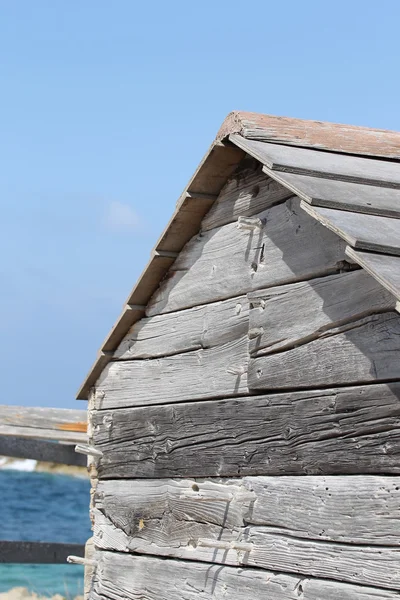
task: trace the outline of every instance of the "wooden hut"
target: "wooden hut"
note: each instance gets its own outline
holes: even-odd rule
[[[400,133],[238,112],[228,116],[214,142],[178,202],[177,207],[78,395],[89,400],[89,459],[92,478],[93,551],[86,554],[92,572],[90,598],[165,600],[390,600],[400,599],[400,317],[397,311],[400,290]]]

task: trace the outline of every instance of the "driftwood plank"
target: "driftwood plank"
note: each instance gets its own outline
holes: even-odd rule
[[[128,598],[142,598],[148,600],[206,600],[223,598],[227,600],[252,600],[260,598],[279,600],[364,600],[398,600],[398,593],[394,591],[354,585],[331,581],[305,578],[247,568],[246,569],[188,561],[166,560],[153,557],[133,556],[112,552],[98,552],[96,556],[98,563],[89,600],[122,600]]]
[[[150,478],[236,476],[254,475],[355,474],[400,474],[400,434],[398,423],[400,412],[400,383],[387,385],[373,385],[325,390],[274,394],[240,399],[200,402],[108,411],[93,411],[91,418],[94,445],[104,453],[98,462],[99,478]]]
[[[246,336],[216,347],[178,354],[172,356],[148,360],[118,361],[109,363],[102,373],[96,385],[94,397],[94,408],[101,409],[179,402],[191,400],[248,394],[247,383],[248,340]]]
[[[236,222],[206,232],[190,241],[185,247],[169,271],[169,275],[154,294],[147,307],[147,315],[152,316],[156,314],[175,311],[197,305],[238,296],[259,288],[302,280],[338,271],[344,256],[344,242],[334,234],[300,210],[299,199],[294,198],[257,214],[259,227],[252,230],[238,228]]]
[[[247,335],[249,318],[248,301],[245,295],[236,298],[200,306],[174,313],[170,313],[142,319],[135,324],[126,335],[114,354],[115,358],[124,359],[151,358],[171,355],[184,352],[208,348],[227,343]]]
[[[42,564],[65,564],[66,560],[69,555],[75,555],[84,556],[85,545],[77,544],[55,543],[48,542],[5,541],[0,541],[0,563],[19,563]]]
[[[395,310],[396,299],[372,277],[361,269],[358,270],[262,290],[248,294],[249,303],[253,307],[250,311],[250,335],[255,336],[250,339],[250,352],[268,353],[308,342],[319,337],[335,327],[380,311]]]
[[[383,286],[387,289],[398,299],[400,299],[400,258],[398,257],[379,254],[375,254],[367,252],[357,251],[347,246],[346,251],[347,255],[361,266],[377,280]]]
[[[294,538],[360,545],[383,546],[400,546],[398,523],[400,515],[400,480],[398,476],[317,476],[245,477],[241,479],[171,480],[100,480],[94,498],[96,514],[95,523],[95,543],[99,548],[152,553],[156,544],[160,553],[178,557],[177,550],[191,551],[197,560],[213,560],[209,548],[188,546],[191,538],[210,538],[237,541],[239,536],[246,534],[247,526],[261,526],[266,533],[285,534]]]
[[[205,231],[237,220],[239,216],[251,216],[293,195],[288,189],[264,174],[260,163],[252,159],[243,159],[237,170],[227,182],[221,191],[218,198],[202,221],[201,229]]]
[[[311,205],[389,217],[400,218],[400,190],[396,189],[367,185],[319,177],[274,171],[264,166],[263,171],[268,177],[272,177]]]
[[[332,231],[336,233],[354,248],[386,253],[387,254],[400,255],[400,220],[386,217],[362,214],[326,208],[312,207],[309,204],[302,201],[301,206],[306,212]]]
[[[87,436],[86,432],[87,426],[87,414],[86,410],[65,409],[38,407],[25,407],[4,405],[0,407],[0,435],[7,435],[38,438],[45,439],[53,439],[68,442],[82,442],[86,440]]]
[[[340,154],[270,143],[248,140],[238,135],[234,134],[228,137],[233,143],[274,171],[280,171],[346,181],[400,189],[400,164],[395,162],[378,160],[353,156],[345,156]]]
[[[76,454],[73,445],[47,441],[0,435],[0,455],[5,456],[19,458],[24,458],[69,465],[86,466],[87,461],[86,456]]]
[[[400,365],[399,361],[400,343],[400,316],[396,311],[374,315],[336,327],[327,331],[318,338],[293,349],[263,356],[253,353],[254,358],[250,359],[248,367],[248,385],[250,390],[303,389],[341,384],[348,385],[370,382],[400,380]]]

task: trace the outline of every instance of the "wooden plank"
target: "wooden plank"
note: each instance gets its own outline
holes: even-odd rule
[[[109,480],[99,481],[94,497],[95,519],[95,543],[98,548],[151,553],[159,546],[158,554],[186,558],[189,550],[196,560],[213,560],[210,548],[189,546],[191,538],[212,538],[234,542],[252,526],[262,527],[265,533],[285,534],[293,538],[358,545],[385,546],[399,546],[398,521],[400,514],[400,480],[398,476],[336,476],[317,476],[245,477],[241,479],[225,479]]]
[[[18,437],[7,436],[0,435],[0,455],[18,458],[24,458],[70,465],[86,466],[86,457],[75,453],[74,449],[74,445],[64,444],[59,443],[34,439],[29,439]]]
[[[114,354],[114,358],[125,359],[150,358],[168,356],[184,352],[209,348],[230,342],[247,335],[249,318],[248,302],[246,296],[240,296],[236,298],[200,306],[174,313],[170,313],[142,319],[131,328],[124,338]]]
[[[362,214],[331,209],[326,208],[312,207],[308,204],[302,201],[301,206],[305,211],[325,226],[348,242],[354,248],[386,253],[387,254],[400,255],[400,220],[386,217]]]
[[[316,150],[262,142],[246,139],[234,133],[228,137],[233,143],[272,170],[313,176],[378,186],[400,189],[400,164],[395,162],[350,156],[329,152],[323,152]]]
[[[250,311],[250,335],[254,336],[249,342],[250,353],[265,354],[288,349],[311,341],[325,335],[329,330],[380,311],[395,310],[396,299],[372,277],[361,269],[353,271],[267,289],[253,292],[248,295],[250,305],[254,307]]]
[[[112,552],[98,552],[96,556],[98,563],[89,600],[122,600],[126,598],[142,598],[148,600],[206,600],[223,598],[227,600],[252,600],[260,598],[275,600],[381,600],[398,600],[398,592],[373,587],[359,586],[337,582],[276,573],[249,568],[239,568],[188,561],[169,560],[152,557],[135,556]]]
[[[291,531],[280,530],[275,531],[271,528],[244,524],[233,529],[210,521],[207,503],[197,510],[197,522],[179,501],[174,514],[174,497],[172,496],[163,514],[148,518],[146,508],[141,514],[136,506],[123,510],[118,504],[118,509],[108,513],[99,510],[95,510],[95,544],[101,548],[126,552],[133,552],[238,566],[243,565],[308,576],[319,577],[364,585],[372,585],[392,589],[400,589],[400,575],[394,567],[400,556],[400,548],[388,545],[359,545],[353,542],[347,544],[324,541],[320,539],[307,539],[294,536]],[[222,502],[225,513],[229,513],[230,503]],[[134,507],[136,519],[131,514]]]
[[[185,243],[198,233],[202,219],[206,215],[218,196],[214,194],[199,194],[187,192],[182,198],[167,227],[158,241],[156,246],[158,250],[163,250],[179,252]]]
[[[289,350],[263,356],[253,353],[254,358],[250,359],[248,369],[248,385],[250,390],[303,389],[336,385],[352,385],[370,382],[400,380],[400,364],[398,359],[400,348],[400,315],[395,311],[374,315],[339,326],[324,333],[319,338]]]
[[[238,133],[245,138],[267,142],[272,142],[309,148],[315,148],[343,153],[376,157],[400,158],[400,132],[325,122],[299,119],[241,111],[234,111],[227,116],[222,125],[216,139],[223,139],[231,133]]]
[[[272,177],[288,189],[313,206],[317,206],[396,218],[400,218],[400,190],[348,182],[337,180],[276,171],[264,167],[263,171],[268,177]]]
[[[59,564],[65,564],[68,555],[79,555],[83,557],[85,546],[80,544],[57,543],[49,542],[15,541],[0,541],[0,563]]]
[[[400,258],[398,257],[380,254],[375,254],[368,252],[357,251],[350,247],[346,247],[346,255],[348,256],[366,270],[371,275],[383,286],[388,290],[398,299],[400,299]]]
[[[93,411],[91,419],[94,446],[104,452],[98,463],[99,478],[154,478],[268,475],[400,474],[399,449],[400,434],[398,428],[400,383],[373,385],[300,392],[281,393],[230,400],[185,403],[141,408],[106,411]]]
[[[240,164],[238,168],[225,185],[219,194],[218,198],[202,221],[201,230],[205,231],[236,221],[239,216],[251,216],[274,205],[290,197],[292,193],[273,179],[266,176],[262,171],[260,163],[254,159],[246,158]]]
[[[298,199],[294,198],[255,215],[262,226],[254,230],[239,229],[235,223],[205,232],[199,237],[193,238],[186,246],[170,270],[168,277],[162,283],[149,302],[146,313],[148,316],[180,310],[189,307],[234,297],[256,289],[307,279],[329,273],[337,272],[341,267],[344,256],[344,242],[302,211]]]
[[[6,405],[0,406],[0,435],[7,435],[57,440],[66,442],[75,443],[84,442],[87,438],[87,412],[84,410],[49,408],[45,407],[25,407]]]
[[[96,385],[94,399],[94,408],[99,409],[117,408],[193,400],[248,394],[247,382],[248,341],[247,336],[219,346],[150,360],[116,361],[109,363],[102,373]]]

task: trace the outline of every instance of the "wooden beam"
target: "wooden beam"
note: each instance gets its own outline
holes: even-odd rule
[[[258,331],[258,335],[249,341],[250,354],[258,355],[287,350],[326,336],[331,331],[338,327],[376,313],[395,309],[396,298],[377,281],[362,269],[352,271],[253,292],[247,295],[251,306],[250,313],[249,332]]]
[[[358,584],[400,589],[400,574],[392,567],[400,555],[400,543],[396,518],[400,503],[399,477],[347,476],[284,477],[253,477],[231,480],[154,480],[100,481],[95,494],[94,523],[95,546],[104,549],[226,564],[251,566],[307,576],[331,578]]]
[[[394,311],[375,314],[346,323],[340,324],[317,337],[281,352],[264,355],[264,350],[254,352],[248,364],[248,387],[253,392],[290,389],[308,389],[318,387],[329,387],[335,385],[352,385],[400,380],[400,315]]]
[[[252,290],[311,278],[337,272],[345,257],[344,251],[345,243],[337,236],[312,219],[300,209],[300,199],[292,198],[282,204],[278,204],[253,216],[265,225],[257,231],[237,228],[237,222],[204,232],[200,238],[194,238],[188,242],[170,270],[169,274],[154,293],[148,304],[146,312],[147,316],[176,311],[245,294]]]
[[[400,300],[400,257],[381,254],[376,254],[369,252],[355,250],[350,247],[346,247],[346,255],[357,263],[371,275],[383,286],[393,294],[396,298]]]
[[[38,564],[65,564],[69,555],[72,554],[84,555],[85,546],[81,544],[57,543],[49,542],[15,541],[0,541],[0,563]]]
[[[394,255],[400,255],[400,220],[381,216],[363,214],[327,208],[313,207],[302,200],[300,207],[323,225],[338,235],[354,248]]]
[[[121,342],[114,354],[115,359],[143,359],[161,357],[213,347],[232,341],[247,335],[249,314],[247,296],[239,296],[228,300],[207,304],[181,311],[143,318],[132,326]]]
[[[134,556],[116,552],[97,552],[98,567],[94,576],[89,600],[103,600],[107,598],[144,598],[148,600],[194,600],[209,600],[210,598],[232,600],[252,600],[256,599],[289,600],[398,600],[398,592],[377,587],[353,585],[331,580],[285,574],[260,569],[231,567],[218,564],[212,565],[192,560],[182,561],[145,556]],[[246,553],[242,553],[245,562]]]
[[[252,475],[271,475],[400,474],[400,466],[398,449],[399,435],[398,422],[400,385],[396,383],[337,388],[333,389],[260,395],[237,399],[193,402],[106,411],[92,411],[93,445],[104,453],[97,463],[100,478],[226,477]]]
[[[400,190],[343,181],[277,171],[272,170],[264,166],[263,171],[268,177],[272,178],[313,206],[329,208],[396,218],[400,218]]]
[[[223,139],[231,133],[238,133],[245,138],[249,139],[314,149],[321,149],[339,153],[400,159],[400,132],[362,127],[343,124],[299,119],[241,111],[234,111],[227,116],[220,129],[216,139]]]
[[[17,458],[32,459],[40,461],[51,462],[69,465],[86,466],[87,462],[86,457],[76,454],[73,445],[59,443],[34,439],[29,439],[18,437],[0,435],[0,455]]]
[[[50,439],[73,443],[84,442],[87,438],[87,410],[64,409],[41,407],[25,407],[6,405],[0,406],[0,435],[16,436],[30,438]]]
[[[258,160],[271,170],[293,173],[364,184],[400,189],[400,164],[396,162],[378,160],[353,156],[347,156],[330,152],[323,152],[316,150],[249,140],[239,135],[229,135],[230,140],[240,148]]]

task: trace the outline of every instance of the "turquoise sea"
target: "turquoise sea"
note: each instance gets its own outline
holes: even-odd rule
[[[91,534],[89,516],[89,493],[90,485],[88,479],[63,475],[19,470],[0,470],[0,496],[1,508],[0,539],[6,540],[46,541],[80,543],[85,543]],[[42,595],[51,596],[58,593],[70,599],[83,592],[83,567],[76,565],[34,565],[0,564],[0,593],[15,587],[23,587]]]

